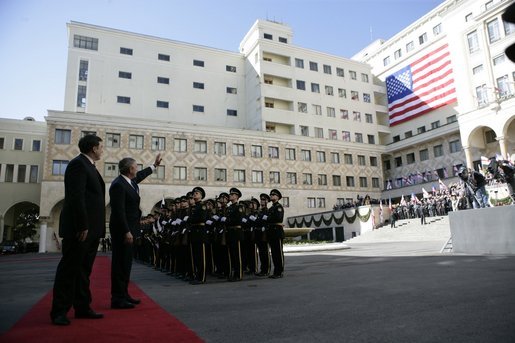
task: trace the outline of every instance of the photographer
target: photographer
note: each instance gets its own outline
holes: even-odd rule
[[[469,201],[473,204],[473,208],[483,208],[488,206],[488,196],[485,189],[486,183],[485,177],[481,174],[475,171],[470,171],[465,167],[463,166],[459,169],[458,174],[459,178],[464,182],[465,186],[465,191]]]

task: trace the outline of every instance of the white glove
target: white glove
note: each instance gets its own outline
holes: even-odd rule
[[[181,219],[177,219],[176,222],[179,226],[182,222],[182,220]]]
[[[208,225],[212,225],[213,223],[213,221],[209,220],[207,220],[206,223]]]
[[[214,215],[213,218],[214,219],[217,221],[221,218],[217,215]]]
[[[225,222],[226,221],[226,217],[222,217],[220,220],[221,222]]]
[[[251,221],[256,221],[257,218],[255,216],[251,215],[250,217],[249,215],[249,219],[253,220]]]
[[[190,216],[185,216],[183,219],[184,222],[188,222],[187,221],[189,217]]]
[[[242,221],[243,223],[247,223],[247,219],[246,218],[242,218]]]
[[[182,230],[182,234],[184,234],[186,232],[186,228]]]
[[[265,220],[267,220],[268,216],[267,218],[267,215],[263,215],[262,219]]]
[[[174,226],[176,226],[177,225],[176,220],[175,220],[170,223]]]
[[[165,220],[164,219],[161,223],[162,225],[166,225],[167,221]]]
[[[265,231],[265,227],[262,227],[261,231],[264,232]]]

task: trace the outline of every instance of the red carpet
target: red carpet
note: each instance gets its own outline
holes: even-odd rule
[[[105,256],[101,256],[96,259],[91,279],[91,288],[93,296],[92,309],[105,315],[104,319],[75,319],[73,308],[68,314],[72,324],[63,327],[52,325],[49,316],[51,305],[52,295],[51,291],[47,294],[7,332],[0,337],[0,342],[14,342],[18,343],[33,342],[50,342],[54,343],[65,342],[79,343],[84,342],[139,342],[203,342],[197,335],[178,320],[169,314],[151,299],[138,287],[132,282],[129,286],[129,291],[132,296],[143,300],[135,309],[123,310],[110,310],[110,260]]]

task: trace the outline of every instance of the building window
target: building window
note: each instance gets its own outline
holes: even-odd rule
[[[120,146],[120,134],[114,133],[106,133],[106,147],[115,148],[119,148]]]
[[[19,138],[15,138],[14,141],[14,145],[13,149],[16,150],[23,150],[23,139]]]
[[[355,187],[355,183],[354,178],[353,176],[346,176],[346,183],[347,187]]]
[[[367,93],[363,93],[363,101],[366,103],[371,103],[371,95]]]
[[[0,137],[0,150],[3,150],[4,149],[5,139],[4,137]]]
[[[165,176],[165,166],[161,165],[159,166],[157,166],[155,171],[151,174],[151,176],[153,179],[164,180]]]
[[[233,175],[233,181],[236,182],[245,182],[245,170],[235,169]]]
[[[237,88],[231,87],[226,87],[226,93],[231,94],[237,94]]]
[[[386,66],[390,64],[390,56],[388,56],[384,58],[383,61],[383,65]]]
[[[119,71],[119,78],[130,79],[132,79],[132,74],[131,72]]]
[[[344,154],[344,163],[348,165],[352,165],[353,163],[353,159],[351,154]]]
[[[264,39],[272,40],[273,38],[274,37],[270,34],[266,33],[264,33]]]
[[[303,59],[295,58],[295,66],[298,68],[302,68],[303,70],[304,66],[304,61]]]
[[[144,136],[140,135],[130,135],[129,138],[129,148],[134,149],[143,149],[144,143]]]
[[[442,31],[441,24],[439,24],[433,27],[433,32],[434,36],[438,36]]]
[[[194,143],[194,152],[197,153],[207,153],[207,141],[201,140],[195,140]]]
[[[122,96],[117,96],[117,103],[128,104],[130,104],[131,100],[131,98],[130,97]]]
[[[193,60],[193,65],[196,66],[200,67],[204,67],[204,61],[200,60]]]
[[[499,20],[496,18],[495,19],[487,23],[487,26],[489,41],[490,44],[495,42],[499,40],[501,38],[500,35]]]
[[[340,154],[336,152],[331,152],[331,162],[337,164],[341,163],[340,162]]]
[[[169,102],[165,101],[157,100],[156,103],[156,107],[159,108],[169,108]]]
[[[214,142],[214,153],[221,156],[226,155],[226,143],[224,142]]]
[[[401,50],[402,49],[399,49],[395,51],[394,54],[394,59],[398,59],[401,58],[402,55]]]
[[[385,160],[384,163],[384,169],[386,170],[390,170],[391,168],[391,164],[390,160]]]
[[[302,102],[298,102],[298,112],[303,113],[307,113],[307,104]]]
[[[118,176],[118,167],[117,163],[112,163],[106,162],[104,165],[104,176],[109,177],[114,177]]]
[[[419,153],[420,161],[425,161],[429,159],[429,156],[428,149],[422,149],[424,150],[420,150]]]
[[[355,142],[358,143],[363,143],[363,137],[362,133],[355,133]]]
[[[438,145],[433,147],[434,156],[435,158],[438,157],[443,156],[443,147],[442,145]]]
[[[278,159],[279,157],[279,148],[277,147],[270,146],[268,149],[268,156],[269,158]]]
[[[469,53],[471,54],[479,50],[479,43],[478,38],[477,31],[474,31],[467,34],[467,38]]]
[[[366,164],[366,160],[364,155],[360,155],[356,156],[358,157],[358,165],[363,166],[367,165]]]
[[[357,73],[355,71],[349,70],[349,74],[351,79],[353,80],[357,80]]]
[[[195,169],[194,167],[194,180],[197,181],[207,181],[207,168],[196,167]]]
[[[335,186],[340,187],[341,185],[341,176],[339,175],[332,175],[332,180],[333,186]]]
[[[305,81],[299,80],[298,81],[297,79],[296,84],[297,89],[301,90],[305,90]]]
[[[32,143],[32,149],[31,151],[39,152],[41,149],[41,141],[39,140],[33,140]]]
[[[168,61],[166,62],[170,61],[170,55],[159,53],[158,56],[158,60],[164,61]]]
[[[359,122],[361,122],[361,113],[356,111],[353,111],[353,120]]]
[[[227,116],[237,116],[237,110],[231,109],[227,109]]]
[[[450,142],[449,143],[449,149],[450,153],[454,153],[462,151],[461,150],[461,144],[460,140],[455,140]]]
[[[79,85],[77,89],[77,102],[76,106],[81,108],[85,108],[86,106],[87,87],[88,86],[80,85]]]
[[[286,176],[287,178],[287,183],[290,184],[297,184],[297,176],[295,172],[287,172]]]
[[[183,166],[174,166],[173,171],[173,179],[176,180],[185,181],[187,178],[187,168]]]
[[[193,112],[205,113],[204,112],[204,106],[200,105],[193,105]]]
[[[317,138],[324,138],[324,132],[323,128],[315,127],[314,129],[316,139]]]
[[[286,208],[290,207],[290,204],[289,197],[285,197],[283,196],[280,201],[282,204],[284,208]]]
[[[405,139],[410,138],[413,136],[411,129],[410,131],[405,132]]]
[[[468,13],[465,17],[465,22],[468,22],[472,20],[473,16],[473,15],[472,13]]]
[[[317,115],[322,115],[322,107],[319,105],[313,105],[314,114]]]
[[[310,67],[310,70],[313,71],[318,71],[318,64],[315,62],[310,61],[309,63]]]
[[[311,152],[310,150],[306,150],[302,149],[301,152],[301,160],[304,161],[309,161],[310,163],[311,159]]]
[[[426,130],[425,126],[420,126],[422,127],[418,127],[417,130],[417,134],[421,134],[426,132]]]
[[[326,207],[325,198],[317,198],[317,207],[320,208],[324,208]]]
[[[457,118],[456,115],[452,115],[446,118],[447,121],[447,124],[451,124],[452,123],[457,122]]]
[[[372,187],[375,188],[380,188],[380,184],[379,179],[380,178],[372,177]]]
[[[79,81],[87,81],[88,74],[89,62],[86,60],[80,60],[79,69]]]
[[[65,171],[69,161],[65,160],[53,160],[52,165],[52,175],[64,175],[65,173]]]
[[[333,140],[337,140],[337,130],[332,129],[328,129],[328,133],[329,139]]]
[[[286,148],[285,151],[285,159],[288,160],[296,160],[296,150],[293,148]]]
[[[361,73],[361,81],[367,83],[369,82],[369,75],[364,73]]]
[[[485,141],[487,144],[496,142],[496,135],[494,131],[492,130],[487,130],[489,131],[485,131]]]
[[[168,84],[170,83],[170,79],[166,77],[157,77],[157,83],[164,84]]]
[[[351,140],[351,136],[349,131],[342,131],[342,140],[348,142],[352,141]]]
[[[260,171],[253,170],[252,173],[252,183],[263,183],[263,173],[264,172]]]
[[[274,103],[270,101],[265,101],[265,107],[268,108],[274,108]]]
[[[351,91],[351,99],[357,101],[359,101],[359,92],[357,91]]]
[[[505,55],[504,53],[494,58],[493,59],[493,65],[496,66],[501,64],[505,62]]]
[[[280,172],[276,171],[270,171],[269,173],[270,183],[275,184],[279,184],[280,182]]]
[[[323,68],[323,70],[325,74],[332,74],[331,66],[329,65],[325,65],[324,63]]]
[[[152,137],[151,141],[152,143],[151,149],[155,151],[161,151],[165,150],[165,137]]]
[[[325,86],[325,94],[328,95],[332,96],[334,95],[333,88],[332,86]]]
[[[397,135],[392,137],[394,143],[395,142],[399,142],[400,141],[400,137],[401,136]]]
[[[370,166],[372,166],[377,167],[378,165],[378,161],[377,157],[373,156],[370,156]]]
[[[96,38],[89,37],[77,35],[74,35],[74,47],[79,48],[93,50],[97,51],[98,49],[98,39]]]
[[[507,36],[515,32],[515,24],[504,21],[503,20],[505,35]]]
[[[365,177],[359,177],[360,188],[364,188],[368,187],[367,178]]]
[[[6,167],[5,176],[4,180],[6,181],[4,182],[12,183],[14,179],[14,165],[12,164],[7,164]],[[53,174],[56,175],[61,175],[59,174]],[[64,175],[64,170],[63,173]]]
[[[407,164],[411,164],[415,163],[415,154],[413,153],[409,153],[406,155],[407,163]]]
[[[330,117],[335,118],[335,108],[333,107],[328,107],[326,108],[327,114],[327,116]]]
[[[440,122],[439,120],[431,123],[431,127],[432,131],[434,129],[436,129],[440,127]]]
[[[423,34],[419,36],[419,44],[422,45],[426,42],[427,42],[428,38],[427,37],[427,33],[423,33]]]
[[[311,83],[311,91],[315,93],[320,93],[320,87],[318,83]]]
[[[317,158],[317,162],[321,163],[325,163],[326,161],[326,153],[323,151],[317,151],[316,154]]]
[[[300,132],[302,136],[307,136],[305,137],[309,136],[309,128],[306,126],[302,126],[301,124],[300,128]]]
[[[193,88],[196,89],[204,89],[204,83],[198,82],[193,82]]]
[[[19,183],[23,183],[25,182],[26,174],[26,165],[18,165],[18,169],[17,182]]]
[[[366,123],[373,123],[373,115],[368,113],[365,113]]]
[[[233,143],[233,155],[236,156],[245,156],[244,148],[244,144],[239,144],[235,143],[234,145]]]
[[[263,153],[262,146],[258,145],[251,145],[251,157],[257,158],[261,158],[263,157]]]
[[[39,167],[36,165],[31,165],[30,168],[29,183],[37,183],[38,181],[38,177]]]
[[[496,80],[498,96],[502,98],[507,96],[511,94],[510,88],[509,86],[508,75],[504,75],[504,76],[497,78]]]
[[[317,181],[319,186],[326,186],[327,184],[327,175],[323,174],[318,174]]]
[[[215,174],[215,181],[224,182],[228,181],[227,180],[227,171],[228,170],[224,169],[215,168],[214,172]]]
[[[176,138],[174,140],[174,152],[186,152],[187,150],[187,141],[186,139]]]
[[[395,158],[395,166],[397,167],[401,167],[402,165],[402,157],[400,156],[396,157]]]
[[[411,41],[407,43],[406,46],[406,52],[409,52],[413,50],[414,48],[414,43],[415,42]]]
[[[340,109],[340,115],[341,119],[349,119],[348,110],[342,109]]]
[[[133,49],[130,48],[120,47],[120,54],[131,55],[133,55]]]
[[[61,129],[56,129],[55,132],[55,144],[70,144],[71,140],[71,130]]]
[[[316,208],[316,198],[312,197],[308,197],[307,200],[307,207],[310,208]]]
[[[236,73],[237,69],[236,66],[226,65],[226,71],[228,72],[232,72]]]
[[[346,98],[346,90],[341,88],[338,88],[338,93],[339,97],[344,98]]]
[[[303,184],[306,185],[312,185],[312,174],[310,173],[303,173]]]

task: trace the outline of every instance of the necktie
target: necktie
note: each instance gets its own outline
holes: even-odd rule
[[[136,191],[139,195],[139,187],[137,183],[133,180],[131,180],[131,183],[133,187]]]

